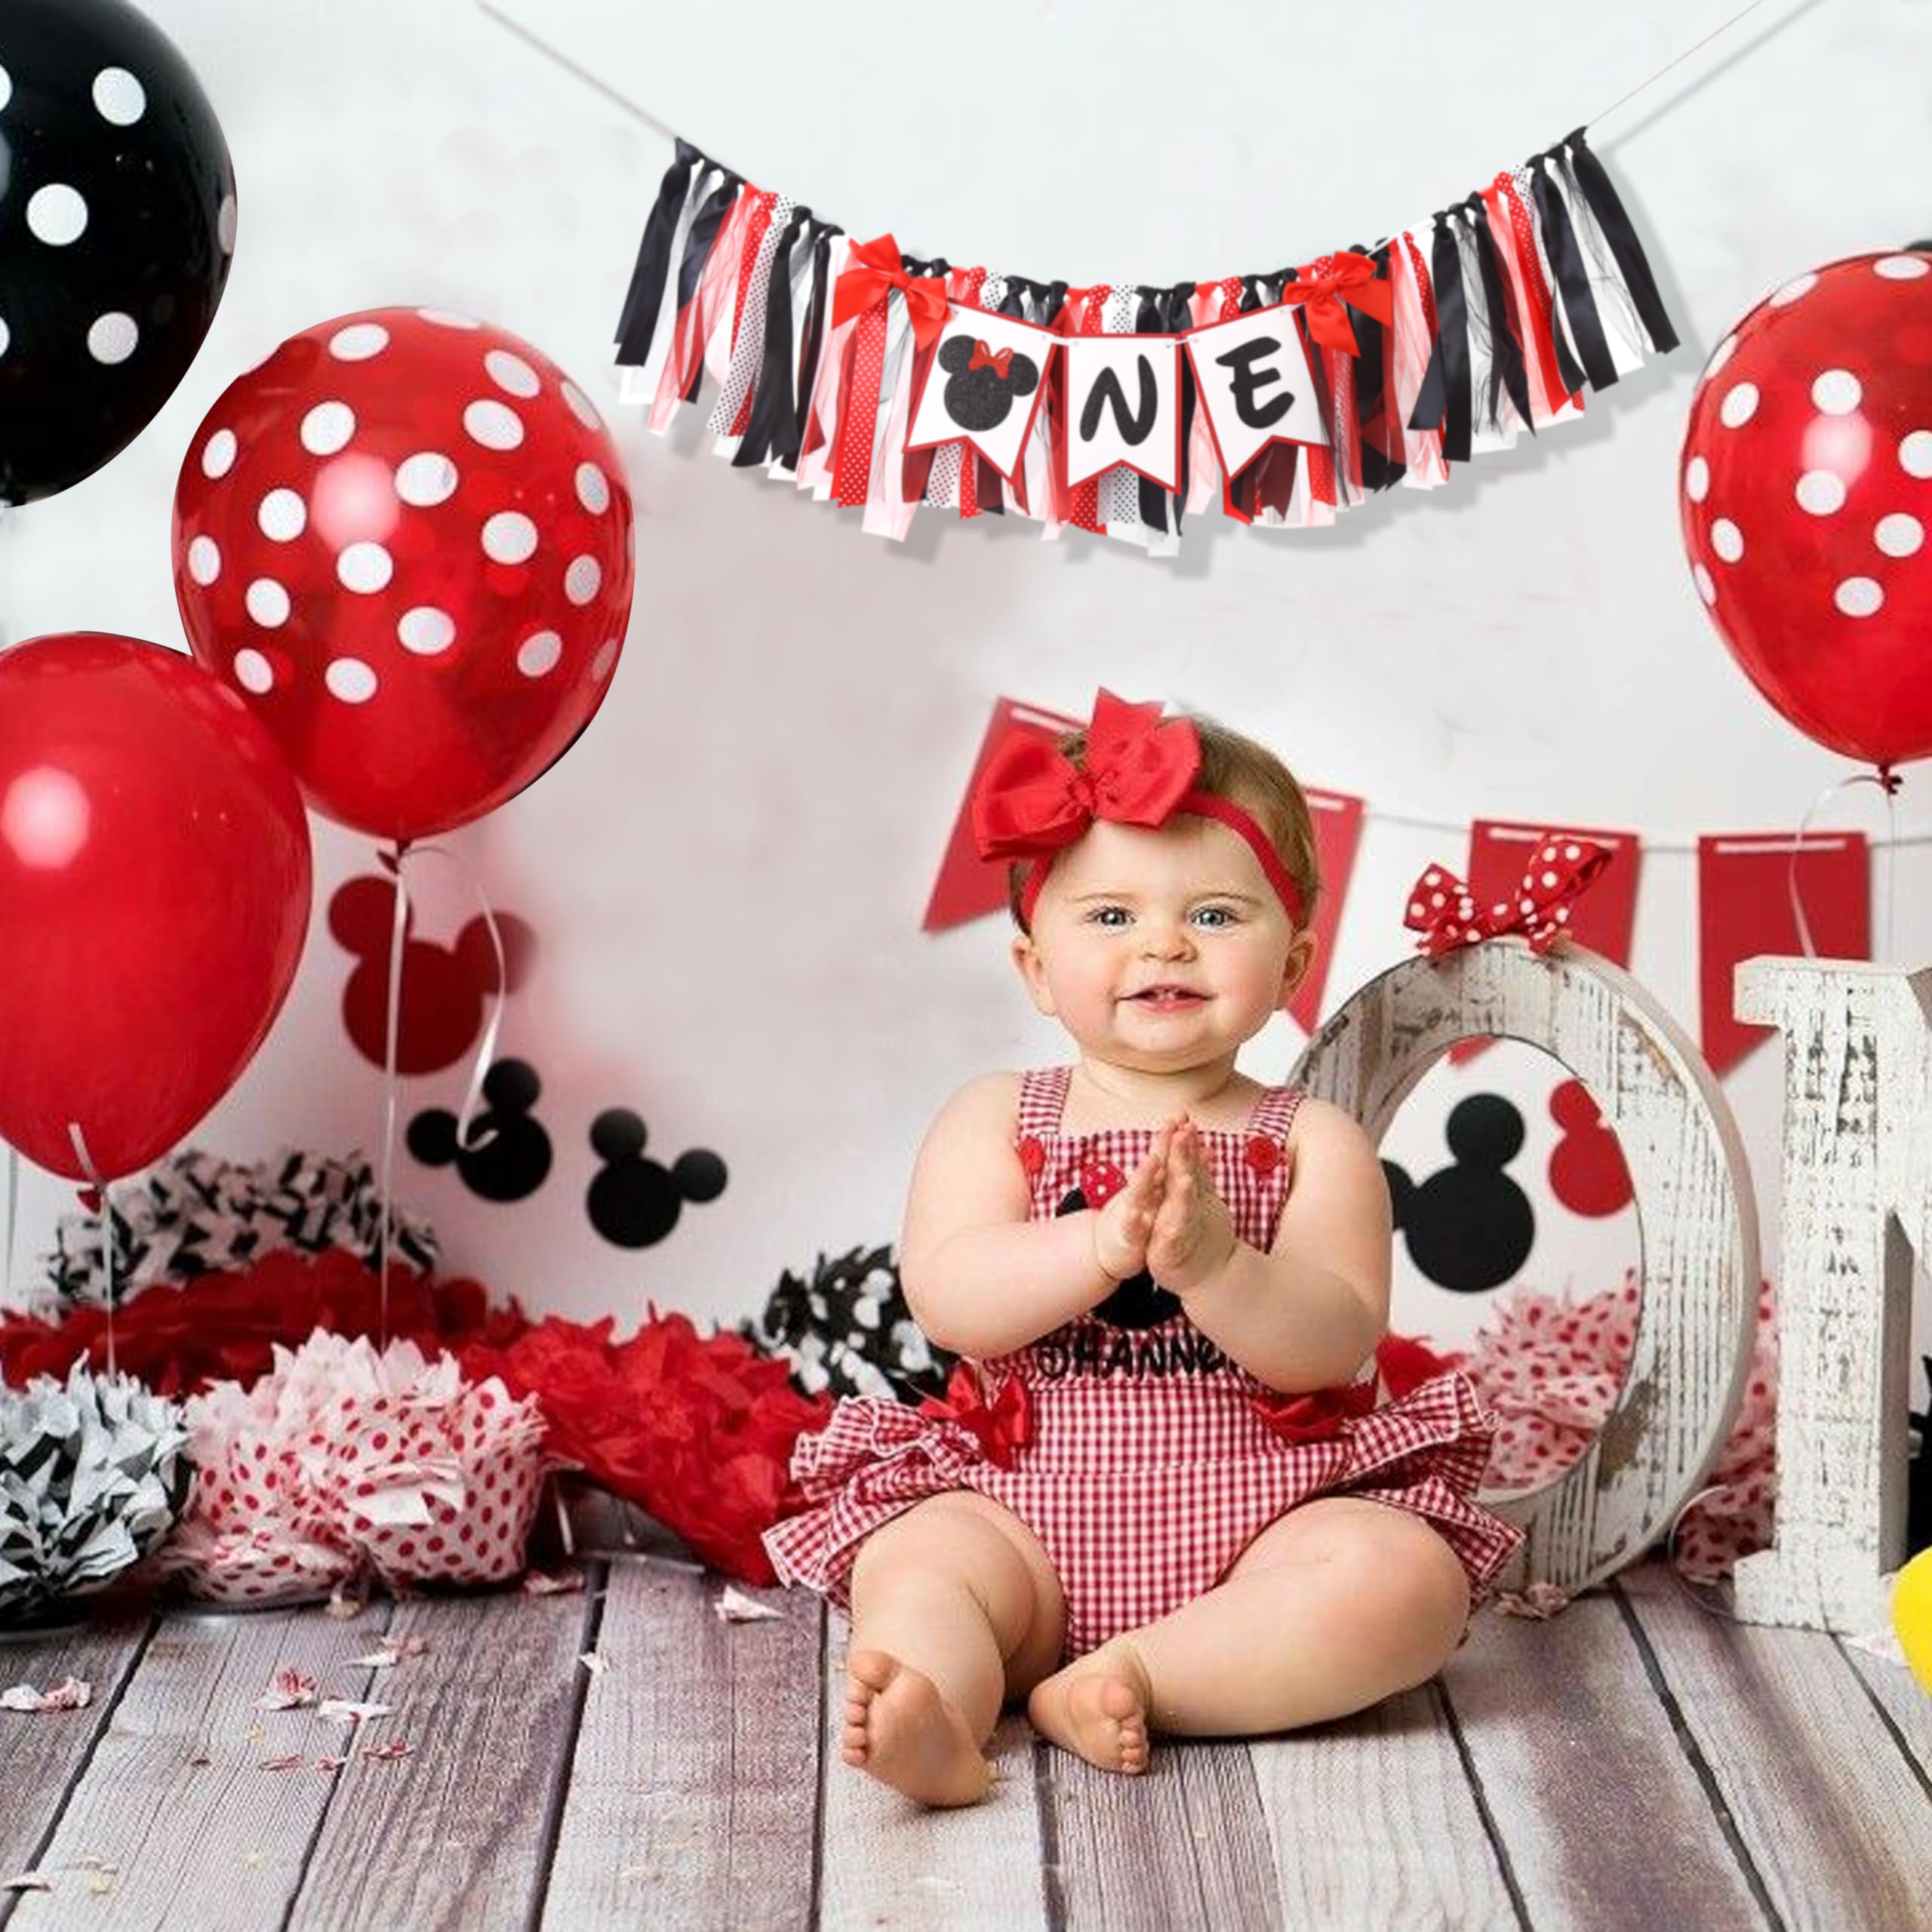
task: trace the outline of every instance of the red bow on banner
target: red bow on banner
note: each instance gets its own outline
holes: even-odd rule
[[[1587,838],[1556,837],[1544,841],[1531,858],[1513,898],[1479,909],[1460,879],[1436,866],[1425,870],[1411,894],[1404,924],[1423,934],[1417,949],[1433,957],[1464,946],[1513,932],[1526,937],[1533,951],[1547,952],[1562,932],[1569,917],[1570,904],[1595,881],[1614,857],[1610,848]]]
[[[971,799],[971,819],[976,843],[983,859],[1049,857],[1080,838],[1096,817],[1148,828],[1163,825],[1192,787],[1201,760],[1198,740],[1191,721],[1181,717],[1161,722],[1160,703],[1131,704],[1102,689],[1087,730],[1084,771],[1040,738],[1010,737],[989,760]]]
[[[838,276],[835,291],[832,321],[835,328],[885,300],[892,289],[900,290],[906,299],[917,345],[923,349],[936,340],[943,329],[949,307],[943,277],[912,277],[905,271],[900,251],[890,233],[854,247],[849,265]]]
[[[928,1397],[919,1404],[918,1414],[958,1423],[978,1440],[988,1460],[1003,1468],[1011,1466],[1017,1451],[1031,1438],[1032,1415],[1026,1388],[1017,1375],[1006,1375],[995,1398],[989,1404],[981,1392],[975,1371],[962,1361],[952,1371],[945,1398]]]
[[[1367,256],[1348,251],[1333,258],[1336,266],[1326,275],[1311,275],[1304,270],[1301,278],[1284,286],[1280,300],[1283,304],[1305,304],[1309,334],[1315,342],[1354,355],[1360,354],[1358,346],[1343,305],[1345,302],[1389,325],[1392,321],[1392,289],[1389,281],[1377,279],[1374,262]]]
[[[998,380],[1004,381],[1008,379],[1009,368],[1014,352],[1010,347],[994,352],[983,340],[976,340],[971,357],[968,365],[968,373],[983,368],[992,368]]]

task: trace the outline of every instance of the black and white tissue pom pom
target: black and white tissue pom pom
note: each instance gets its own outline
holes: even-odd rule
[[[184,1508],[192,1478],[184,1411],[128,1377],[97,1377],[77,1363],[63,1386],[52,1377],[35,1377],[22,1391],[0,1389],[0,1628],[45,1617],[63,1600],[98,1590],[160,1544]]]
[[[382,1245],[382,1200],[370,1162],[358,1155],[343,1160],[288,1149],[272,1161],[239,1164],[191,1148],[182,1150],[140,1178],[110,1190],[115,1302],[159,1282],[180,1284],[200,1275],[245,1269],[272,1251],[291,1247],[314,1254],[341,1247],[355,1254],[372,1269],[379,1265]],[[100,1230],[94,1215],[77,1213],[60,1219],[55,1251],[46,1262],[54,1292],[63,1303],[101,1303],[106,1298]],[[398,1206],[391,1210],[392,1260],[418,1271],[433,1270],[439,1249],[430,1224]]]
[[[793,1380],[806,1394],[874,1397],[911,1401],[943,1392],[955,1356],[931,1344],[914,1321],[904,1298],[892,1249],[882,1245],[869,1250],[857,1247],[833,1260],[820,1255],[809,1283],[786,1270],[757,1321],[743,1324],[743,1332],[757,1347],[792,1362]]]

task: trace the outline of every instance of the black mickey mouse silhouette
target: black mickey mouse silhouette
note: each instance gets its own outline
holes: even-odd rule
[[[1420,1272],[1436,1284],[1457,1292],[1484,1293],[1514,1276],[1534,1244],[1535,1216],[1527,1195],[1503,1170],[1521,1148],[1525,1133],[1522,1115],[1509,1100],[1497,1094],[1469,1095],[1452,1110],[1445,1124],[1445,1139],[1455,1162],[1417,1186],[1399,1165],[1386,1160],[1381,1163],[1389,1187],[1395,1225],[1407,1237],[1411,1257]]]
[[[942,343],[937,360],[949,377],[943,398],[944,408],[952,422],[961,429],[978,432],[990,431],[1005,420],[1014,400],[1032,394],[1040,380],[1038,365],[1024,354],[1009,349],[995,352],[984,343],[955,335]]]
[[[706,1149],[694,1149],[681,1155],[670,1168],[642,1156],[648,1134],[642,1118],[628,1109],[610,1109],[598,1115],[590,1131],[590,1144],[607,1165],[592,1180],[587,1194],[587,1210],[592,1225],[605,1239],[620,1247],[638,1249],[664,1240],[676,1224],[683,1204],[710,1202],[724,1191],[728,1174],[721,1158]]]
[[[457,1144],[457,1115],[441,1109],[426,1110],[414,1117],[408,1129],[407,1143],[413,1156],[427,1166],[454,1165],[466,1187],[483,1199],[506,1203],[522,1199],[537,1191],[549,1173],[553,1156],[550,1137],[529,1111],[541,1093],[540,1081],[534,1068],[522,1060],[508,1057],[494,1063],[483,1081],[482,1094],[490,1104],[473,1118],[465,1146]]]
[[[1108,1297],[1089,1312],[1094,1318],[1117,1330],[1139,1331],[1157,1327],[1182,1311],[1179,1298],[1155,1282],[1149,1270],[1144,1269],[1122,1281]],[[1116,1171],[1109,1168],[1083,1171],[1081,1183],[1067,1194],[1055,1208],[1056,1217],[1101,1206],[1124,1183]]]

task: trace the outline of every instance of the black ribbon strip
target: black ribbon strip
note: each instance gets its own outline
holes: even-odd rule
[[[707,198],[694,219],[679,266],[676,313],[681,314],[696,294],[705,266],[727,213],[735,202],[743,180],[728,171],[723,180]],[[682,400],[688,403],[697,402],[704,372],[703,358],[699,355],[690,386]]]
[[[1136,291],[1134,329],[1139,334],[1171,334],[1164,324],[1166,309],[1165,292],[1140,286]],[[1168,531],[1168,492],[1144,476],[1137,476],[1140,516],[1144,526],[1164,533]],[[1174,506],[1174,530],[1179,531],[1179,505]]]
[[[1479,195],[1472,195],[1464,203],[1484,289],[1491,349],[1491,371],[1484,406],[1486,423],[1499,432],[1502,429],[1501,397],[1506,391],[1525,425],[1535,433],[1524,352],[1529,337],[1506,275],[1503,273],[1490,228],[1487,208]]]
[[[755,375],[752,407],[746,430],[731,462],[734,467],[752,467],[767,461],[781,426],[796,416],[791,373],[792,340],[792,258],[801,232],[811,223],[810,208],[798,205],[779,240],[771,261],[761,359]]]
[[[680,139],[675,143],[675,158],[663,178],[658,198],[647,221],[617,331],[620,365],[641,365],[646,360],[662,300],[677,220],[688,196],[693,167],[704,160],[698,149]]]
[[[1436,379],[1442,395],[1441,417],[1444,458],[1453,462],[1466,462],[1470,458],[1473,414],[1468,309],[1463,288],[1460,246],[1455,234],[1455,214],[1447,211],[1435,217],[1430,263],[1437,312],[1438,335],[1423,394],[1411,426],[1424,429],[1435,426],[1435,417],[1425,417],[1423,412],[1431,392],[1431,378]]]
[[[1564,381],[1574,394],[1586,379],[1591,387],[1601,390],[1615,383],[1619,376],[1591,288],[1587,268],[1563,195],[1540,157],[1532,165],[1532,188],[1552,274],[1555,278],[1565,328],[1555,331]],[[1568,351],[1568,339],[1574,339],[1582,365],[1580,379]]]
[[[1384,328],[1379,318],[1360,309],[1351,309],[1350,318],[1359,349],[1353,368],[1358,446],[1363,485],[1367,491],[1378,492],[1399,482],[1405,472],[1403,463],[1386,454],[1379,424],[1385,415]],[[1387,284],[1390,280],[1390,242],[1384,242],[1373,251],[1357,246],[1354,251],[1367,256],[1376,263],[1376,280]]]
[[[1563,145],[1572,151],[1570,159],[1576,179],[1608,242],[1622,277],[1656,350],[1664,353],[1677,347],[1678,339],[1666,312],[1647,260],[1619,195],[1601,165],[1586,143],[1583,128],[1579,128]]]

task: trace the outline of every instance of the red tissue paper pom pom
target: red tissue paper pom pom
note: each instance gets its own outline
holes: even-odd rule
[[[199,1392],[220,1380],[249,1383],[271,1369],[275,1343],[296,1348],[318,1327],[350,1337],[377,1334],[382,1301],[376,1273],[348,1251],[332,1249],[313,1257],[294,1249],[275,1249],[248,1269],[200,1276],[178,1287],[156,1284],[114,1312],[116,1367],[165,1397]],[[516,1302],[493,1307],[484,1286],[470,1280],[438,1281],[392,1265],[388,1298],[389,1338],[413,1340],[427,1351],[475,1342],[504,1347],[529,1326]],[[78,1355],[104,1371],[107,1354],[107,1312],[83,1305],[54,1320],[0,1313],[0,1378],[20,1386],[36,1372],[63,1375]]]
[[[548,1425],[545,1450],[553,1466],[581,1469],[596,1482],[639,1506],[683,1540],[700,1558],[727,1574],[755,1584],[776,1580],[759,1538],[763,1531],[803,1503],[788,1474],[792,1447],[801,1432],[821,1426],[831,1413],[829,1398],[805,1398],[792,1387],[786,1361],[761,1358],[741,1337],[727,1331],[701,1337],[688,1318],[652,1310],[634,1337],[613,1343],[610,1317],[591,1324],[548,1317],[505,1347],[479,1342],[461,1351],[462,1367],[472,1377],[498,1375],[513,1395],[537,1394]]]

